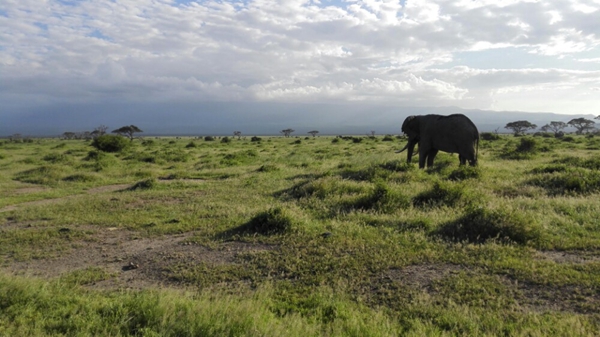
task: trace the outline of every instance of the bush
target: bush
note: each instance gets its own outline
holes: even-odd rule
[[[403,195],[392,191],[382,180],[375,183],[375,188],[367,195],[359,198],[352,204],[352,208],[365,210],[372,209],[384,212],[392,212],[400,208],[406,208],[410,206],[410,199]]]
[[[94,139],[91,145],[97,149],[101,151],[108,152],[120,152],[125,149],[132,143],[125,138],[121,136],[115,135],[103,135]]]
[[[231,138],[230,138],[226,136],[221,139],[221,143],[229,143],[231,142]]]
[[[395,139],[390,135],[385,135],[383,139],[381,140],[384,141],[392,141]]]
[[[566,137],[562,137],[562,140],[566,142],[574,142],[575,140],[575,138],[571,136],[564,136]]]
[[[15,179],[22,182],[35,184],[52,185],[56,184],[61,178],[63,173],[64,169],[54,166],[41,166],[36,168],[20,172],[16,175]]]
[[[334,138],[332,141],[332,143],[339,143],[340,141],[340,139],[338,138]]]
[[[483,140],[490,141],[499,140],[500,138],[501,137],[497,134],[490,132],[484,132],[480,134],[480,138]]]
[[[264,235],[279,234],[292,231],[294,226],[294,221],[287,211],[279,207],[275,207],[263,212],[261,212],[254,216],[250,221],[238,229],[244,232],[256,233]]]
[[[47,162],[54,163],[61,163],[66,162],[68,161],[68,157],[66,155],[57,153],[51,153],[43,157],[43,160]]]
[[[379,165],[380,168],[394,172],[405,172],[416,169],[415,168],[415,166],[406,162],[405,160],[391,160],[393,161],[388,161],[383,163]]]
[[[132,191],[141,190],[147,190],[156,187],[157,183],[156,179],[152,178],[150,178],[136,183],[128,189]]]
[[[429,207],[446,206],[453,207],[458,205],[467,201],[466,194],[462,185],[456,183],[442,182],[436,182],[431,190],[423,192],[413,198],[413,205],[420,207]]]
[[[191,141],[184,147],[187,148],[193,148],[197,147],[196,143],[192,141]]]
[[[531,218],[515,211],[511,212],[500,210],[492,210],[479,207],[472,207],[467,210],[463,216],[456,220],[443,225],[436,233],[455,241],[468,241],[474,243],[482,243],[491,239],[495,239],[506,242],[512,242],[522,244],[526,244],[540,239],[542,235],[541,227]]]
[[[260,137],[254,136],[251,138],[251,142],[260,142],[262,139]]]
[[[63,181],[72,182],[90,182],[98,180],[98,178],[96,175],[84,173],[79,173],[77,174],[71,175],[64,178],[63,177]]]
[[[270,172],[279,171],[280,169],[276,165],[270,164],[266,164],[264,165],[263,165],[256,171],[261,172]]]
[[[546,174],[532,179],[527,183],[546,189],[550,194],[559,195],[586,194],[595,193],[600,191],[600,172],[593,170],[588,170],[580,168],[570,168],[560,173]]]
[[[519,143],[516,148],[511,148],[511,145],[509,144],[504,148],[502,153],[500,156],[505,159],[520,160],[529,159],[533,157],[540,150],[537,142],[534,138],[530,137],[521,137]]]
[[[353,143],[361,143],[363,139],[364,138],[358,138],[360,137],[355,138],[353,137],[352,139]]]
[[[214,141],[215,139],[214,137],[210,136],[205,136],[204,139],[206,141]]]
[[[481,177],[481,170],[479,167],[467,166],[459,166],[459,168],[451,172],[449,176],[448,175],[448,179],[455,181],[459,181],[469,179],[477,179]]]

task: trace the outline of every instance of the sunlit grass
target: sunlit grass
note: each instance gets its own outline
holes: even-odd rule
[[[595,140],[576,135],[572,142],[540,137],[526,138],[505,137],[480,143],[479,167],[459,167],[458,155],[439,153],[434,167],[422,171],[394,151],[405,145],[401,140],[363,137],[359,140],[328,137],[304,138],[261,137],[260,141],[232,139],[228,142],[169,138],[137,140],[121,152],[107,153],[95,150],[88,142],[43,139],[33,143],[1,143],[0,148],[0,265],[66,255],[77,245],[94,237],[94,229],[121,228],[147,238],[189,233],[188,242],[212,248],[229,241],[269,245],[272,249],[236,254],[233,264],[180,263],[163,270],[165,277],[198,292],[186,293],[177,291],[97,292],[85,287],[114,276],[103,269],[92,266],[65,273],[55,279],[44,281],[0,275],[0,314],[0,335],[241,335],[329,335],[333,336],[458,335],[597,335],[600,299],[594,294],[600,285],[600,270],[597,259],[585,264],[561,263],[539,257],[546,251],[585,252],[597,257],[600,246],[598,156]],[[432,280],[411,281],[401,271],[412,266],[428,266],[439,269]],[[569,294],[555,308],[535,296]]]

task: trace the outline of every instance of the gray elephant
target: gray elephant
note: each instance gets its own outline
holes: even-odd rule
[[[408,137],[408,143],[403,149],[397,152],[402,152],[408,148],[407,161],[410,164],[416,144],[419,144],[419,168],[424,168],[426,163],[428,167],[432,166],[436,155],[440,151],[459,154],[460,165],[464,165],[468,161],[471,166],[477,165],[477,158],[479,139],[479,133],[477,128],[473,122],[467,117],[461,114],[454,114],[446,116],[432,114],[428,115],[410,116],[406,118],[402,126],[402,130]]]

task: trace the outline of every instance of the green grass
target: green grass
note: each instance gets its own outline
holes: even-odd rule
[[[458,156],[440,152],[433,167],[423,171],[393,152],[406,142],[392,137],[323,137],[291,139],[281,137],[217,140],[161,138],[129,142],[120,152],[106,153],[93,148],[89,142],[42,139],[29,143],[3,143],[0,152],[0,266],[6,270],[0,273],[0,335],[233,336],[327,335],[331,336],[514,335],[598,335],[600,331],[600,262],[600,198],[599,157],[596,139],[577,135],[567,141],[548,137],[522,138],[507,136],[481,141],[478,167],[459,167]],[[8,267],[34,260],[53,261],[93,242],[107,228],[125,229],[140,238],[160,240],[166,236],[186,234],[190,244],[202,246],[216,255],[230,243],[268,248],[238,251],[225,262],[183,259],[161,269],[161,279],[174,289],[118,290],[95,290],[92,285],[119,277],[115,273],[93,265],[66,271],[47,279],[11,275]],[[545,258],[548,253],[592,257],[585,262]]]

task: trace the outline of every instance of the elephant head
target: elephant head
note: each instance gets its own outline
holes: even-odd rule
[[[397,153],[403,152],[404,150],[408,149],[407,158],[407,162],[410,163],[413,156],[415,146],[419,141],[419,129],[420,131],[419,119],[415,116],[408,116],[405,120],[401,128],[402,132],[408,136],[408,142],[402,150],[397,151]]]

